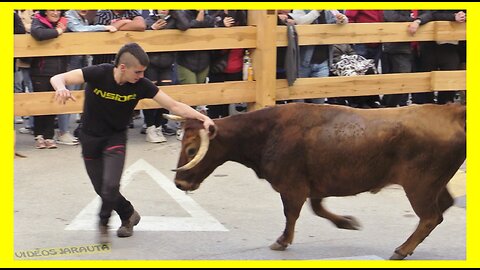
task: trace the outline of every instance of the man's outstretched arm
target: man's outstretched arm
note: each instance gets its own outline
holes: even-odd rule
[[[55,95],[55,99],[60,103],[65,104],[68,99],[72,99],[73,101],[77,100],[72,96],[70,92],[65,86],[70,85],[82,84],[86,81],[84,81],[83,73],[81,69],[76,69],[65,73],[58,74],[54,76],[50,79],[50,82],[56,92]]]

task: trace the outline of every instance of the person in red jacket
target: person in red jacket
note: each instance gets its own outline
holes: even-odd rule
[[[45,57],[33,57],[31,64],[31,78],[33,86],[33,92],[45,92],[52,91],[52,87],[48,79],[54,75],[67,71],[67,56],[47,56]],[[48,40],[56,38],[63,34],[67,29],[67,20],[64,16],[64,11],[60,10],[39,10],[32,21],[31,30],[31,35],[35,40],[40,41]],[[34,117],[34,124],[35,148],[40,149],[54,149],[58,147],[53,139],[55,126],[55,115],[40,115]]]
[[[234,81],[241,81],[243,77],[243,60],[245,49],[241,48],[234,49],[228,49],[211,51],[210,65],[209,70],[209,82],[213,83],[217,82]],[[215,27],[224,27],[247,26],[247,10],[213,10],[208,12],[215,20]],[[219,118],[229,116],[230,110],[230,104],[220,104],[216,105],[208,105],[207,115],[211,118]]]

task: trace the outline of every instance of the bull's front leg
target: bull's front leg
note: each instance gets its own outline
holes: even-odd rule
[[[292,195],[296,192],[291,192],[287,194],[282,192],[281,196],[284,208],[284,214],[286,218],[286,224],[285,229],[283,233],[276,241],[276,242],[270,245],[270,249],[275,250],[282,251],[286,249],[288,245],[292,243],[294,235],[294,230],[296,221],[298,218],[302,207],[306,199],[306,195],[297,195],[299,194]]]

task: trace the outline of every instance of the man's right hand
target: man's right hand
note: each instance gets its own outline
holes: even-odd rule
[[[72,101],[76,101],[75,97],[71,94],[70,90],[69,90],[65,88],[65,89],[60,90],[56,90],[55,95],[55,101],[56,99],[59,103],[60,104],[65,104],[70,98]]]

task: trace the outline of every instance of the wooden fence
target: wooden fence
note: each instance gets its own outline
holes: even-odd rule
[[[242,27],[179,30],[147,31],[143,32],[121,31],[114,33],[100,32],[66,33],[55,39],[44,41],[36,41],[29,35],[14,35],[14,57],[27,57],[116,53],[121,46],[128,42],[137,42],[148,52],[249,48],[252,52],[254,75],[254,82],[247,81],[201,84],[162,86],[162,90],[175,99],[191,105],[210,104],[222,104],[246,102],[252,104],[252,108],[256,109],[274,105],[276,100],[283,100],[322,97],[359,96],[363,95],[455,90],[466,89],[466,71],[440,71],[417,73],[385,74],[348,77],[298,78],[293,86],[288,87],[286,80],[276,79],[276,48],[287,45],[286,26],[276,26],[276,13],[270,10],[250,10],[249,15],[249,25]],[[298,25],[299,45],[416,41],[466,40],[466,27],[464,23],[436,21],[422,26],[414,37],[407,33],[407,23],[362,23],[339,25]],[[38,115],[82,112],[83,103],[83,90],[74,92],[77,102],[69,102],[65,105],[56,104],[53,92],[15,94],[14,115]],[[151,108],[159,108],[153,100],[141,100],[136,109]]]

